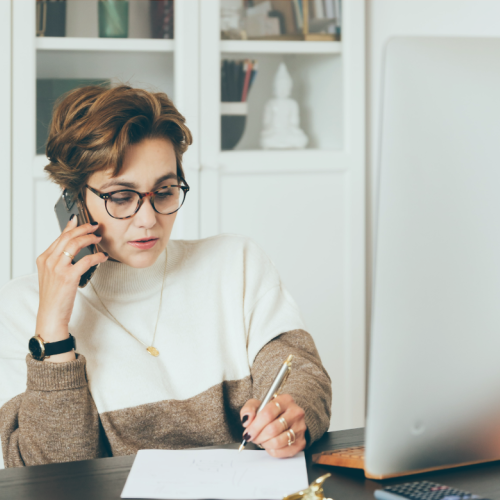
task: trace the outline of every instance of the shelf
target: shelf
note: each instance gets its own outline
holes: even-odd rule
[[[311,173],[342,172],[347,170],[348,159],[344,151],[340,150],[301,149],[303,150],[242,150],[222,151],[219,156],[220,168],[221,173],[226,175],[241,174],[262,174]]]
[[[220,43],[220,51],[223,53],[253,53],[282,54],[340,54],[342,49],[342,42],[332,41],[277,41],[245,40],[222,40]]]
[[[38,37],[36,40],[36,46],[37,50],[52,51],[105,51],[128,52],[173,52],[175,43],[172,39],[159,39],[99,38],[53,37]]]

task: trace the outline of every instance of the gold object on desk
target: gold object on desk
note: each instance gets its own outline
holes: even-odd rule
[[[331,499],[326,499],[324,496],[322,487],[324,482],[332,474],[328,473],[314,480],[308,488],[284,497],[283,500],[333,500]]]

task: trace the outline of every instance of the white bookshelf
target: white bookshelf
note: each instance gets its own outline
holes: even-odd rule
[[[333,381],[334,399],[332,429],[360,426],[364,424],[365,338],[365,210],[364,4],[344,1],[342,42],[220,40],[220,4],[218,0],[175,0],[175,40],[150,40],[145,15],[147,2],[131,3],[131,23],[128,39],[101,39],[97,37],[97,1],[68,1],[67,38],[35,37],[35,0],[13,2],[12,129],[12,278],[35,271],[35,258],[59,233],[53,209],[59,189],[50,183],[43,171],[48,159],[35,153],[36,78],[105,78],[168,93],[187,120],[195,141],[183,159],[191,193],[177,220],[174,237],[197,238],[225,232],[245,234],[255,240],[273,260],[287,289],[297,302]],[[311,140],[305,150],[265,151],[258,146],[263,108],[272,94],[273,77],[280,62],[286,62],[294,82],[293,98],[297,100],[301,114],[301,126]],[[245,134],[233,151],[220,151],[220,64],[223,59],[258,59],[259,70],[248,99],[249,113]]]
[[[334,409],[332,416],[332,429],[364,425],[365,353],[365,196],[364,19],[364,2],[343,2],[342,42],[235,40],[221,40],[219,30],[219,7],[214,8],[216,1],[200,3],[201,26],[200,73],[200,130],[206,132],[201,135],[200,154],[200,236],[208,236],[221,232],[244,233],[258,242],[276,264],[284,283],[299,305],[333,383]],[[259,148],[263,111],[272,94],[273,79],[280,62],[286,63],[294,83],[292,96],[299,104],[301,125],[311,141],[304,150],[267,151]],[[248,97],[248,116],[244,135],[232,151],[221,151],[220,108],[220,64],[222,59],[247,59],[257,59],[259,69]]]

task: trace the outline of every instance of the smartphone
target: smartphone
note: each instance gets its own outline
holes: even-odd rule
[[[80,196],[70,190],[65,189],[55,205],[54,209],[60,226],[61,232],[66,228],[68,222],[73,214],[77,217],[77,227],[90,222],[89,212]],[[97,245],[93,244],[80,250],[72,262],[75,263],[85,256],[99,252]],[[82,288],[87,285],[98,266],[98,265],[92,267],[81,276],[79,287]]]

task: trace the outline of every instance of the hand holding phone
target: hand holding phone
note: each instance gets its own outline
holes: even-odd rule
[[[68,189],[64,189],[54,208],[55,212],[62,233],[73,215],[77,217],[77,227],[85,224],[91,222],[90,216],[86,206],[81,196]],[[73,263],[77,262],[84,257],[99,252],[98,248],[95,243],[83,248],[76,254],[74,254]],[[83,273],[80,279],[79,287],[83,288],[87,285],[96,269],[95,265]]]
[[[81,276],[91,268],[107,260],[108,256],[102,252],[87,254],[73,264],[72,259],[63,252],[76,256],[82,249],[91,245],[96,245],[101,241],[101,237],[95,233],[98,228],[98,223],[88,223],[77,227],[77,218],[75,215],[67,224],[62,233],[37,259],[39,290],[39,306],[36,325],[36,335],[40,336],[47,342],[54,342],[68,338],[68,327],[73,309],[77,289],[80,283]],[[73,352],[64,354],[75,356]]]

